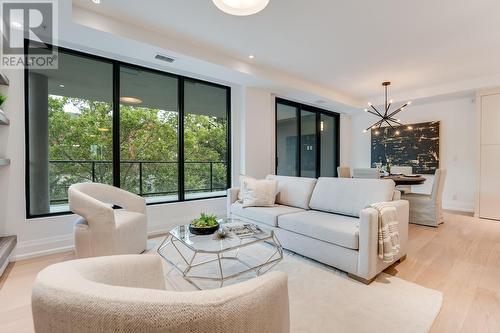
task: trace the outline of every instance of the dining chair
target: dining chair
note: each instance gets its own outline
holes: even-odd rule
[[[374,168],[354,168],[353,171],[353,178],[375,179],[379,179],[380,177],[380,172],[378,169]]]
[[[349,166],[341,166],[337,167],[338,178],[351,178],[351,170]]]
[[[442,211],[442,198],[447,171],[443,169],[438,169],[435,173],[431,195],[413,193],[403,194],[402,199],[409,201],[410,207],[410,217],[409,221],[410,223],[436,227],[440,224],[444,222]]]
[[[413,174],[413,168],[410,166],[391,166],[391,173],[394,174],[398,174],[409,175]]]
[[[391,174],[413,175],[413,168],[410,166],[391,166]],[[396,190],[397,189],[403,193],[410,193],[411,191],[411,185],[400,185],[396,186]]]

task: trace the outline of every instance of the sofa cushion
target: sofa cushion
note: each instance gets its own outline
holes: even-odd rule
[[[372,203],[392,201],[393,194],[395,187],[394,181],[390,180],[366,179],[342,178],[337,178],[321,177],[318,180],[313,192],[310,203],[310,208],[316,210],[335,213],[357,217],[359,217],[360,211]]]
[[[276,203],[305,209],[309,209],[309,204],[314,187],[317,179],[313,178],[296,177],[284,176],[268,175],[266,179],[278,180],[278,194],[276,199]]]
[[[231,205],[231,213],[239,216],[245,218],[274,227],[278,226],[277,225],[278,217],[282,215],[287,214],[295,213],[305,211],[299,208],[280,205],[276,205],[272,207],[243,207],[241,203],[236,202]]]
[[[278,219],[278,226],[283,229],[307,236],[313,238],[344,247],[357,250],[359,247],[359,219],[342,215],[333,214],[310,210],[293,214],[282,215]]]
[[[241,200],[243,207],[270,207],[274,206],[277,193],[278,183],[276,180],[259,180],[249,177],[241,177],[241,188],[242,198]]]

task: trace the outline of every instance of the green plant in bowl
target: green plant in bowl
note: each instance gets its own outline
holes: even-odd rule
[[[219,229],[219,224],[215,215],[210,215],[202,213],[200,217],[192,221],[190,225],[189,224],[189,229],[192,234],[199,235],[207,235],[212,234]]]
[[[201,216],[191,222],[191,225],[196,228],[212,228],[218,226],[217,217],[214,215],[209,215],[201,212]]]

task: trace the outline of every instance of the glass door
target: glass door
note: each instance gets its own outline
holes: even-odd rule
[[[339,163],[339,115],[333,112],[278,98],[276,102],[276,174],[287,176],[314,177],[336,177]]]
[[[320,116],[320,156],[321,154],[320,162],[320,175],[323,177],[334,177],[337,175],[336,170],[338,163],[338,156],[337,152],[338,140],[338,134],[337,117],[322,113]]]
[[[316,162],[317,148],[316,125],[317,125],[316,116],[316,112],[312,112],[301,110],[301,114],[300,119],[301,119],[300,130],[301,134],[300,141],[300,176],[303,177],[315,178],[317,175],[317,166]]]
[[[277,103],[276,110],[276,172],[278,175],[293,176],[298,176],[298,144],[297,140],[298,126],[298,108],[287,104]]]

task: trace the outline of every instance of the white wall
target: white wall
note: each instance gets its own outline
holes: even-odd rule
[[[404,124],[434,121],[440,121],[440,167],[449,170],[444,191],[443,202],[443,208],[473,212],[474,208],[476,182],[475,177],[475,166],[476,151],[475,140],[476,136],[475,115],[475,105],[472,98],[461,98],[457,99],[413,106],[409,107],[398,115]],[[370,134],[362,131],[376,121],[375,117],[363,112],[352,117],[351,150],[351,167],[370,167],[371,159]],[[423,193],[430,193],[433,177],[431,176],[421,188],[414,186],[413,191]]]
[[[274,173],[275,128],[274,121],[274,97],[271,92],[255,88],[244,88],[243,104],[244,108],[241,114],[240,124],[242,129],[241,134],[241,150],[242,154],[241,167],[241,174],[257,178],[264,178],[266,175]]]

